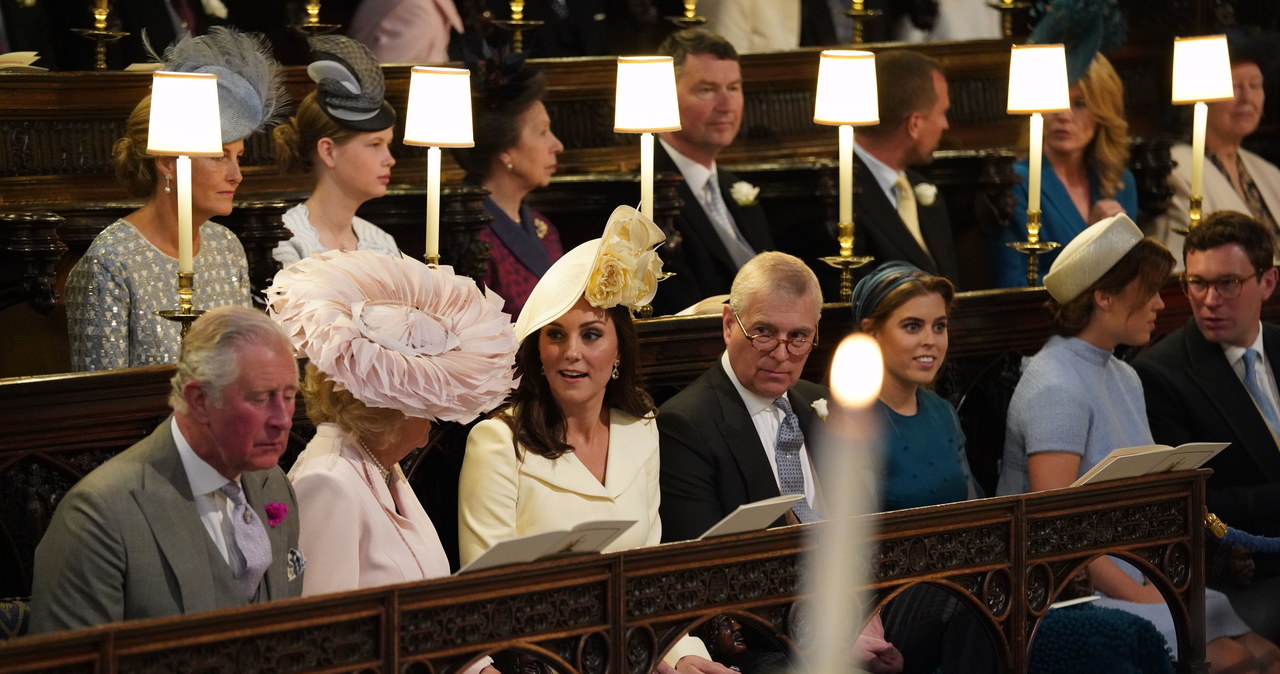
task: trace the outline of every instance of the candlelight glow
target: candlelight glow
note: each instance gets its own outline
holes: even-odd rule
[[[1009,114],[1062,111],[1070,108],[1064,46],[1060,44],[1011,46],[1007,108]]]
[[[1228,100],[1234,97],[1227,41],[1224,35],[1175,39],[1174,43],[1172,104],[1185,104],[1203,101]]]
[[[830,386],[833,396],[840,405],[847,408],[861,408],[871,405],[878,397],[883,378],[883,364],[881,352],[877,342],[871,336],[861,333],[856,333],[845,338],[837,348],[832,360]]]
[[[814,123],[830,125],[870,125],[879,123],[877,85],[874,53],[852,50],[826,50],[820,53],[819,71],[815,101]]]
[[[676,90],[673,60],[671,56],[641,56],[637,57],[619,57],[617,61],[617,76],[615,92],[615,132],[658,132],[675,131],[681,128]]]

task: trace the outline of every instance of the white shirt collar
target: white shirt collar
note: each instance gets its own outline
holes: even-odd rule
[[[661,144],[676,165],[695,195],[700,195],[708,179],[717,177],[717,164],[713,161],[711,167],[709,168],[679,152],[664,139],[658,138]]]
[[[773,406],[774,399],[765,398],[745,388],[738,379],[733,369],[726,349],[719,362],[742,399],[750,416],[754,416]]]
[[[186,438],[182,434],[175,416],[171,420],[171,432],[186,474],[193,496],[201,496],[218,490],[232,480],[229,480],[196,454]]]
[[[885,194],[891,204],[897,205],[898,201],[895,191],[895,184],[898,178],[903,172],[889,166],[872,155],[859,145],[855,140],[854,151],[871,173],[877,184]]]
[[[1254,341],[1249,347],[1242,347],[1233,345],[1221,344],[1223,350],[1228,362],[1235,366],[1240,362],[1247,348],[1250,348],[1258,352],[1261,361],[1266,363],[1266,354],[1264,350],[1263,333],[1261,322],[1259,320],[1259,329]]]

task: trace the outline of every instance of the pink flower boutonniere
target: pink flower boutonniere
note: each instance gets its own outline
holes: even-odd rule
[[[289,512],[289,508],[285,503],[277,502],[272,502],[265,505],[264,509],[267,515],[268,523],[271,527],[275,527],[283,521]]]

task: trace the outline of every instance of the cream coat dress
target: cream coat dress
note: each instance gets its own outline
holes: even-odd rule
[[[521,450],[523,460],[517,459],[513,431],[503,419],[495,418],[479,422],[469,434],[459,485],[459,539],[461,564],[467,564],[497,542],[530,534],[567,529],[586,521],[633,519],[638,523],[610,544],[605,552],[657,545],[661,540],[658,433],[654,418],[639,419],[614,408],[610,413],[610,434],[605,479],[603,484],[570,452],[554,460]],[[710,658],[701,640],[687,636],[675,644],[663,659],[672,666],[687,654]]]
[[[1171,157],[1176,164],[1167,181],[1173,192],[1167,212],[1153,223],[1148,235],[1165,244],[1177,259],[1175,271],[1183,270],[1182,254],[1184,236],[1173,229],[1184,229],[1188,226],[1191,164],[1191,146],[1179,143],[1170,149]],[[1250,214],[1247,203],[1234,189],[1226,175],[1206,159],[1203,174],[1203,193],[1202,213],[1204,217],[1218,210],[1229,210]],[[1256,184],[1264,201],[1274,217],[1280,218],[1280,169],[1258,155],[1240,148],[1238,152],[1245,167]]]

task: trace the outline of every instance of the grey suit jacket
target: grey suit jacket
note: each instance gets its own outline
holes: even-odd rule
[[[35,633],[92,626],[116,621],[160,617],[241,606],[247,603],[229,568],[203,527],[172,433],[169,419],[149,436],[89,473],[65,495],[36,551],[33,584],[31,632]],[[247,499],[263,522],[267,522],[264,504],[282,502],[290,509],[282,522],[267,529],[274,559],[259,588],[259,597],[269,600],[300,596],[303,576],[289,578],[290,551],[298,548],[298,513],[293,490],[279,467],[240,476]]]
[[[661,515],[664,541],[678,541],[696,538],[740,505],[778,496],[779,488],[767,455],[745,405],[721,363],[717,361],[709,370],[678,394],[661,406],[657,419],[660,433],[660,457]],[[810,430],[814,418],[813,401],[828,395],[825,387],[801,380],[787,394],[806,438],[812,438]],[[806,445],[812,455],[816,474],[820,459],[811,440]]]

